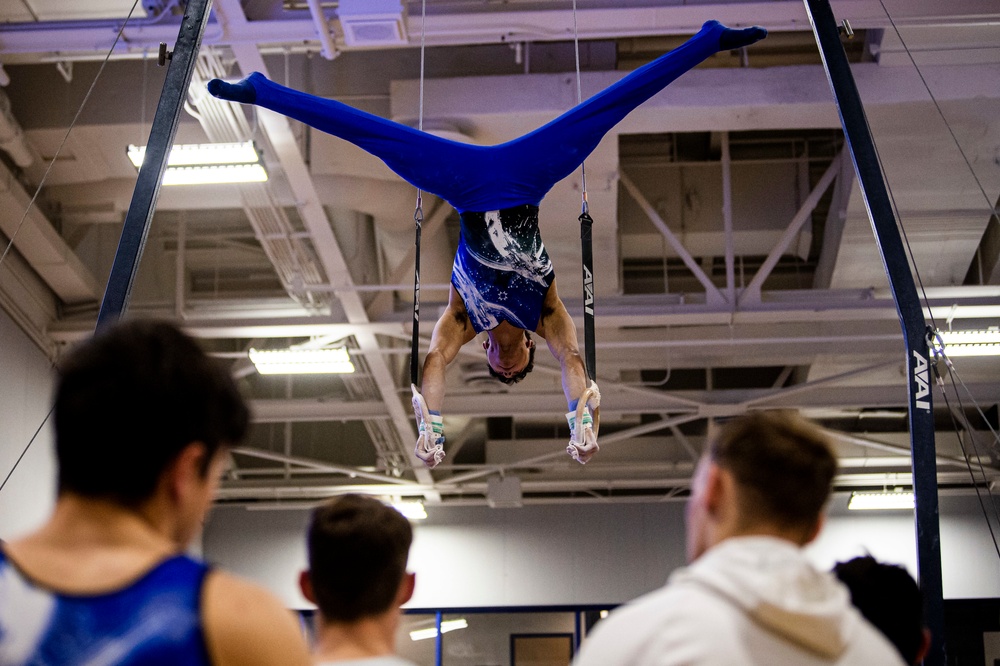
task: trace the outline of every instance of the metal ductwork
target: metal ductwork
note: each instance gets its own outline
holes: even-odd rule
[[[23,169],[30,166],[34,161],[34,154],[30,146],[27,142],[23,131],[20,125],[14,117],[11,111],[11,103],[9,98],[4,92],[0,91],[0,148],[6,152],[17,166]]]

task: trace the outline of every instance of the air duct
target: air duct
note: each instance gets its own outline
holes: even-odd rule
[[[0,148],[9,154],[11,158],[18,167],[25,168],[31,165],[34,161],[34,154],[26,140],[22,128],[11,112],[11,103],[9,97],[0,90]]]
[[[403,45],[408,43],[403,12],[404,8],[400,0],[340,0],[337,14],[343,31],[345,45],[352,47],[361,47]]]

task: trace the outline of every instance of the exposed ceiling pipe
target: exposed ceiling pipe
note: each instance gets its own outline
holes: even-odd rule
[[[322,10],[320,0],[307,0],[311,16],[321,43],[321,55],[328,60],[334,60],[339,54],[331,34],[329,24]]]
[[[22,128],[11,112],[11,103],[9,97],[0,90],[0,148],[7,152],[18,167],[25,168],[31,165],[34,161],[34,154],[26,139]]]

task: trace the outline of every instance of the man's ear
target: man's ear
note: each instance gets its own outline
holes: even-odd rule
[[[802,545],[805,545],[815,540],[818,536],[825,524],[826,517],[824,513],[821,513],[818,517],[815,525],[810,532],[805,535],[806,538]]]
[[[396,599],[396,608],[406,603],[412,598],[414,591],[416,574],[411,572],[406,572],[401,580]]]
[[[204,444],[200,442],[192,442],[185,446],[166,470],[165,475],[172,499],[179,501],[186,497],[193,485],[204,479],[204,471],[207,465],[207,450]]]
[[[732,478],[730,474],[718,466],[715,462],[710,462],[706,472],[703,495],[705,507],[710,514],[716,514],[724,503],[729,499],[729,495],[734,491]]]
[[[299,579],[299,587],[302,594],[310,603],[317,604],[308,569],[300,572]]]
[[[922,642],[915,661],[914,663],[918,664],[922,663],[931,646],[932,639],[932,635],[928,627],[924,627],[922,630]]]

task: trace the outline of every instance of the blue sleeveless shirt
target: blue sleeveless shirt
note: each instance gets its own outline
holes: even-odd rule
[[[164,666],[177,664],[198,665],[210,663],[200,618],[201,592],[208,566],[183,554],[163,561],[127,587],[112,592],[90,595],[62,594],[39,586],[23,575],[0,549],[0,665],[44,666],[60,664],[92,664],[96,666]]]
[[[554,279],[554,269],[540,237],[538,223],[538,206],[522,205],[483,213],[466,212],[461,215],[461,234],[452,272],[452,283],[464,303],[470,322],[477,333],[493,329],[503,321],[528,331],[535,331],[540,321],[544,299]]]

